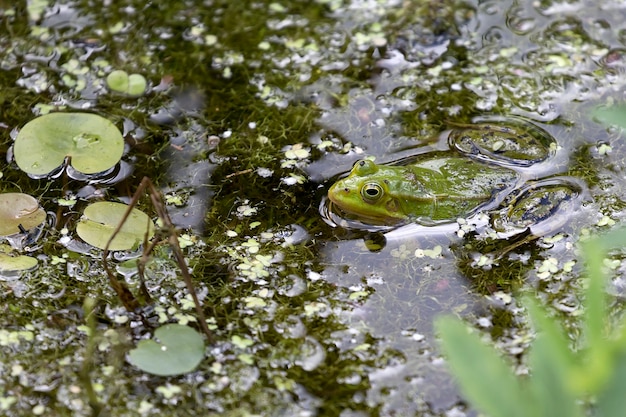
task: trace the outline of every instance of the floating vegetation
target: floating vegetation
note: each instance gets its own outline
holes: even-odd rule
[[[31,270],[37,267],[38,263],[37,259],[33,257],[22,255],[15,255],[3,252],[3,248],[0,247],[0,276],[5,276],[9,274],[24,272]]]
[[[122,70],[115,70],[108,75],[106,79],[107,85],[112,91],[134,97],[141,96],[146,91],[147,83],[145,77],[140,74],[129,74]]]
[[[553,314],[571,318],[569,332],[576,334],[578,270],[576,239],[626,219],[625,144],[620,128],[602,126],[589,118],[591,106],[623,99],[623,46],[626,27],[618,2],[564,4],[548,0],[519,7],[519,2],[313,0],[309,2],[140,2],[52,1],[5,2],[0,9],[3,30],[0,36],[0,155],[9,162],[0,170],[2,190],[35,195],[51,223],[30,253],[39,266],[0,281],[5,311],[0,320],[0,414],[18,417],[37,415],[194,415],[201,408],[206,415],[381,416],[460,416],[473,413],[460,400],[435,343],[431,325],[436,314],[451,312],[486,330],[503,351],[523,364],[530,335],[515,290],[537,291]],[[349,170],[355,160],[373,158],[380,166],[407,156],[439,151],[441,132],[456,122],[460,127],[487,115],[526,118],[556,139],[546,151],[551,156],[527,155],[533,166],[522,180],[548,179],[559,173],[589,180],[593,200],[585,201],[558,233],[512,248],[480,218],[453,218],[445,226],[369,234],[321,221],[317,208],[331,178]],[[103,241],[118,225],[80,217],[94,201],[125,202],[139,189],[128,206],[160,219],[148,244],[141,246],[149,221],[127,244],[142,251],[113,253],[79,241],[75,231],[90,222]],[[116,126],[115,156],[99,151],[101,129],[73,131],[46,142],[19,143],[33,115],[102,115]],[[174,323],[205,334],[202,357],[177,370],[141,366],[140,357],[154,365],[169,361],[158,352],[181,353],[159,330]],[[519,156],[504,138],[484,147],[481,135],[467,143],[463,134],[458,140],[485,153]],[[610,264],[616,276],[611,289],[624,293],[623,255],[615,253]],[[169,223],[158,191],[164,192],[174,221]],[[150,206],[141,178],[151,177]],[[23,255],[14,248],[3,253],[12,259]],[[70,127],[69,119],[60,119],[60,131]],[[42,123],[38,132],[55,133]]]
[[[0,236],[7,236],[24,232],[42,224],[46,218],[46,213],[35,198],[29,195],[21,193],[4,193],[0,195]]]
[[[126,204],[111,202],[96,202],[86,208],[81,219],[76,226],[76,231],[80,238],[91,245],[104,250],[124,216],[129,208]],[[108,249],[115,251],[135,249],[143,242],[151,239],[155,232],[153,222],[145,213],[133,208],[121,228],[110,243]]]
[[[118,128],[110,121],[100,116],[90,113],[51,113],[40,117],[29,122],[19,131],[14,144],[14,154],[15,160],[20,169],[29,174],[36,176],[45,176],[57,170],[69,159],[69,164],[78,171],[85,174],[94,174],[106,171],[111,168],[120,161],[124,148],[124,140]]]
[[[144,371],[155,375],[164,376],[178,375],[193,371],[199,364],[204,356],[204,341],[202,335],[190,327],[177,324],[169,324],[155,329],[154,340],[141,340],[136,347],[129,352],[128,359],[130,363]]]

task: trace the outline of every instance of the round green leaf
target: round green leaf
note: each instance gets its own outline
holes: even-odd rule
[[[36,267],[38,263],[37,259],[29,256],[11,256],[1,253],[0,254],[0,273],[6,273],[26,271],[30,270]]]
[[[44,222],[46,215],[45,211],[40,207],[38,201],[33,197],[29,195],[20,193],[5,193],[0,195],[0,236],[6,236],[18,233],[21,231],[19,227],[21,225],[23,229],[28,230],[39,225]]]
[[[129,74],[122,70],[115,70],[108,75],[106,80],[109,88],[113,91],[131,96],[139,96],[143,94],[147,87],[147,81],[141,74]]]
[[[187,373],[195,369],[201,361],[204,355],[204,344],[202,336],[196,331],[190,327],[177,324],[167,324],[155,330],[155,340],[143,340],[139,342],[136,348],[130,351],[128,359],[131,364],[146,372],[161,376],[167,376]]]
[[[112,122],[96,114],[84,113],[51,113],[34,119],[28,123],[19,131],[14,144],[14,157],[19,168],[29,174],[36,175],[47,175],[62,165],[66,157],[71,157],[70,163],[74,169],[85,174],[92,174],[106,171],[120,161],[124,147],[124,140],[119,130]]]
[[[128,206],[124,204],[112,202],[98,202],[88,206],[85,210],[82,217],[78,223],[76,230],[81,239],[93,246],[103,249],[115,230],[122,220]],[[147,215],[139,210],[133,209],[126,220],[123,226],[111,243],[109,247],[110,250],[128,250],[137,246],[142,243],[147,232],[149,240],[154,234],[154,227],[153,223]]]

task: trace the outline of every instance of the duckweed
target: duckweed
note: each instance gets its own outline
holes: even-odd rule
[[[516,359],[525,355],[532,333],[519,313],[517,288],[540,292],[548,305],[575,331],[579,264],[573,246],[578,238],[623,221],[626,190],[622,185],[624,142],[621,132],[598,124],[587,116],[596,103],[612,100],[623,85],[619,39],[625,21],[588,1],[561,11],[559,2],[539,2],[523,9],[503,3],[493,8],[462,2],[366,2],[331,0],[257,3],[216,0],[209,6],[190,1],[150,3],[132,1],[122,8],[86,0],[68,3],[28,2],[27,14],[14,4],[1,10],[7,32],[0,36],[0,105],[0,154],[10,156],[15,132],[35,115],[80,110],[104,116],[123,131],[124,151],[120,161],[132,168],[113,185],[62,176],[33,180],[11,164],[2,168],[1,191],[32,194],[57,220],[33,249],[40,268],[15,279],[0,281],[6,311],[0,319],[0,360],[0,380],[4,389],[0,407],[7,415],[90,415],[94,398],[111,415],[196,415],[199,408],[207,415],[419,416],[462,415],[467,411],[433,341],[432,318],[443,312],[454,312],[487,331],[499,348]],[[422,153],[436,148],[439,135],[449,121],[464,123],[483,114],[516,114],[533,119],[558,138],[567,174],[583,178],[592,193],[581,212],[557,234],[523,245],[501,258],[492,255],[503,243],[480,224],[459,219],[457,229],[441,232],[425,229],[407,236],[374,236],[329,227],[317,211],[328,181],[348,170],[356,159],[367,157],[384,162],[402,152]],[[103,198],[125,201],[145,174],[167,191],[168,209],[181,215],[179,240],[215,340],[194,372],[166,379],[148,374],[125,363],[126,354],[161,325],[198,326],[191,301],[167,245],[156,245],[143,276],[152,301],[136,312],[126,312],[105,278],[95,249],[71,241],[78,216],[89,202]],[[122,67],[127,74],[141,74],[147,82],[145,90],[134,96],[108,93],[107,76]],[[89,327],[81,306],[87,296],[96,300],[97,327]],[[138,275],[118,268],[135,294],[140,287]],[[139,209],[153,216],[148,198],[139,201]],[[199,212],[201,220],[189,228],[186,219]],[[578,16],[605,23],[595,27]]]

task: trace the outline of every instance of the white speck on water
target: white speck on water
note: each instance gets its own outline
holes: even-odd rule
[[[490,319],[486,317],[482,317],[478,319],[478,325],[484,328],[487,328],[492,326],[492,323]]]

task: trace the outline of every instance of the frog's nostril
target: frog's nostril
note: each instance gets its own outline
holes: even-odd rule
[[[351,192],[350,191],[350,189],[346,187],[345,189],[344,187],[344,191],[347,193]]]

